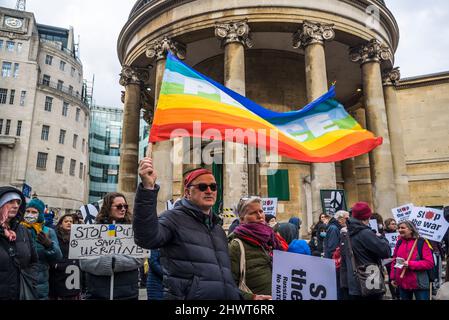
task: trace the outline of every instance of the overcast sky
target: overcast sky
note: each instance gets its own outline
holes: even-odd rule
[[[90,80],[95,73],[94,99],[98,105],[113,106],[121,105],[119,92],[123,90],[118,81],[121,68],[117,58],[116,47],[117,40],[120,30],[127,20],[130,11],[136,0],[27,0],[27,10],[34,13],[38,23],[52,25],[66,28],[70,25],[74,27],[75,35],[80,37],[80,48],[81,58],[84,68],[84,77]],[[396,53],[396,65],[401,67],[402,78],[445,71],[449,71],[449,0],[386,0],[388,6],[395,16],[400,28],[400,40],[399,47]],[[0,5],[13,8],[17,0],[0,0]]]

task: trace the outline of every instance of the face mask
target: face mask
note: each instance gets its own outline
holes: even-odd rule
[[[269,225],[272,229],[276,224],[278,222],[270,222]]]
[[[36,223],[38,219],[38,213],[25,213],[24,220],[29,223]]]
[[[326,236],[326,232],[320,232],[320,236],[321,238],[325,238]]]

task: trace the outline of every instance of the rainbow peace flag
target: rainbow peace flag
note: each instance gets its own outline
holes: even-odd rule
[[[313,162],[334,162],[361,155],[371,151],[382,143],[382,137],[376,137],[370,132],[364,129],[349,115],[341,104],[335,100],[335,86],[321,97],[297,111],[279,113],[266,109],[194,70],[172,55],[168,54],[162,85],[150,135],[150,142],[164,141],[176,137],[194,137],[206,139],[216,139],[243,143],[269,150],[273,144],[277,144],[277,153],[300,161]],[[253,130],[256,134],[239,138],[225,133],[229,130]]]

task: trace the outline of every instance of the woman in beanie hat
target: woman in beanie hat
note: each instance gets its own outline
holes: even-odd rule
[[[37,254],[30,235],[24,227],[20,225],[25,209],[25,198],[20,191],[12,187],[0,187],[0,300],[14,300],[25,299],[21,297],[19,276],[22,271],[31,271],[37,261]]]
[[[38,300],[47,300],[49,293],[49,270],[50,264],[62,259],[62,255],[57,237],[54,230],[45,226],[44,212],[45,208],[45,204],[38,198],[33,198],[27,205],[23,223],[22,224],[30,231],[35,246],[37,250],[38,257],[37,270],[37,281]]]
[[[80,287],[76,288],[68,288],[66,282],[69,277],[78,277],[78,283],[81,283],[81,277],[78,260],[70,259],[68,258],[69,252],[69,243],[72,224],[78,224],[79,220],[77,214],[67,213],[60,217],[55,228],[58,240],[63,257],[61,260],[51,264],[50,269],[50,298],[54,300],[80,300]]]
[[[434,261],[430,243],[419,235],[418,231],[413,223],[409,220],[398,223],[398,231],[400,235],[393,254],[393,260],[391,264],[390,278],[392,285],[399,287],[400,300],[412,300],[414,295],[416,300],[430,300],[430,279],[427,270],[431,270],[434,266]]]
[[[381,235],[379,236],[369,228],[369,222],[372,212],[368,204],[364,202],[357,202],[352,209],[352,216],[347,222],[348,228],[348,232],[342,234],[341,255],[340,280],[341,288],[347,289],[349,293],[349,299],[356,300],[382,300],[383,294],[376,293],[362,298],[361,288],[354,275],[351,257],[353,255],[357,267],[370,264],[372,265],[377,264],[381,270],[381,260],[390,258],[391,250],[387,239]],[[352,253],[349,246],[349,241],[351,242]]]

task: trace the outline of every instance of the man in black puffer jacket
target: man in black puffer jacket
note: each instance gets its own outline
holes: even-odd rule
[[[214,177],[210,171],[205,169],[198,169],[189,173],[184,181],[185,191],[183,200],[177,202],[174,208],[166,211],[158,218],[156,210],[159,187],[156,183],[156,174],[153,167],[151,158],[146,158],[140,161],[139,172],[142,182],[138,187],[134,205],[134,217],[133,222],[134,236],[136,244],[147,249],[161,248],[161,263],[163,270],[164,299],[177,300],[232,300],[241,299],[240,293],[235,283],[232,275],[226,235],[219,223],[220,218],[212,214],[211,209],[215,203],[217,194],[217,185]],[[268,298],[256,296],[255,298]]]
[[[381,265],[381,260],[389,258],[391,254],[391,250],[387,239],[383,236],[374,232],[369,226],[369,220],[372,213],[367,203],[361,202],[357,202],[352,209],[352,217],[347,221],[348,229],[347,233],[342,234],[341,253],[340,283],[342,288],[348,289],[350,300],[356,300],[360,299],[377,300],[382,299],[383,294],[374,295],[366,297],[362,297],[361,288],[354,275],[351,260],[351,255],[348,243],[348,235],[351,242],[357,267],[358,266],[369,264],[374,264]]]

